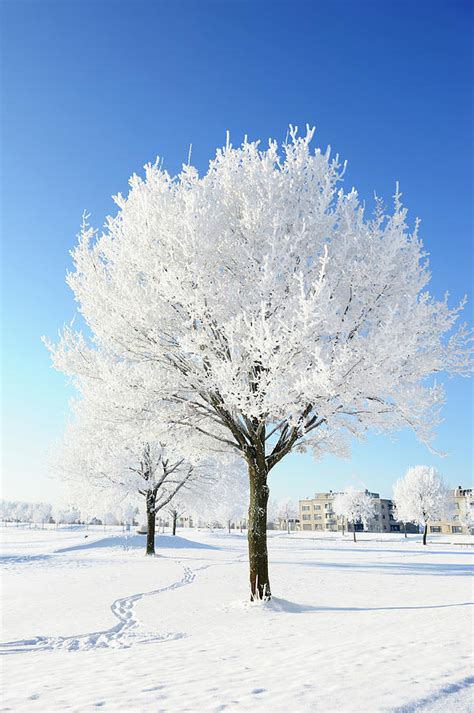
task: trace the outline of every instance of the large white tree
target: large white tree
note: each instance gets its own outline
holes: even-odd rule
[[[118,212],[99,235],[84,222],[73,256],[74,270],[67,279],[93,337],[94,348],[112,354],[126,372],[127,365],[140,370],[143,388],[175,407],[174,422],[186,432],[197,429],[219,448],[225,447],[240,455],[247,465],[250,488],[248,532],[251,598],[270,598],[266,530],[269,473],[291,450],[311,450],[316,458],[325,452],[346,453],[351,437],[362,438],[371,428],[384,433],[409,426],[423,442],[430,443],[443,399],[443,388],[428,377],[443,371],[465,375],[471,368],[469,334],[464,325],[453,331],[464,303],[450,309],[446,299],[437,301],[426,290],[430,275],[417,228],[410,233],[397,189],[393,213],[388,215],[379,200],[373,217],[367,217],[355,189],[345,192],[340,185],[344,170],[336,156],[310,148],[313,129],[300,138],[294,128],[281,150],[273,140],[266,149],[246,140],[236,149],[229,142],[216,156],[203,177],[189,164],[174,178],[158,162],[145,166],[145,177],[132,176],[128,196],[115,196]],[[85,338],[67,333],[58,351],[73,351],[77,365]]]
[[[348,486],[344,491],[335,495],[333,499],[333,510],[338,517],[344,518],[347,522],[352,524],[353,530],[353,539],[356,543],[356,524],[361,523],[366,527],[369,520],[374,516],[375,510],[375,502],[373,497],[367,492],[358,491],[352,486]]]
[[[419,465],[408,469],[404,477],[398,480],[393,487],[393,498],[398,515],[404,522],[411,521],[423,527],[423,544],[426,545],[428,522],[435,520],[439,520],[448,515],[449,507],[449,494],[440,476],[433,467]]]

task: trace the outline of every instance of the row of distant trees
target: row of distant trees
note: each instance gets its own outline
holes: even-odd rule
[[[457,518],[461,525],[470,528],[474,523],[474,511],[471,493],[467,493],[461,501],[460,507],[457,513],[453,511],[454,502],[450,492],[445,485],[441,477],[433,467],[419,465],[409,469],[403,478],[399,479],[394,486],[394,518],[404,523],[414,523],[423,528],[423,544],[426,545],[426,541],[429,522]],[[350,486],[344,492],[334,495],[333,508],[335,514],[352,525],[354,541],[356,541],[355,524],[362,523],[367,526],[368,521],[375,516],[375,505],[374,498],[367,492],[361,492]]]
[[[23,523],[40,525],[51,524],[95,524],[115,526],[120,525],[136,525],[145,524],[146,515],[138,506],[131,503],[108,510],[83,510],[75,504],[54,506],[50,503],[0,500],[0,521],[7,523]],[[180,518],[186,517],[195,522],[199,527],[232,529],[247,529],[247,518],[244,504],[230,500],[217,503],[206,511],[190,511],[185,502],[175,498],[163,510],[156,513],[158,523],[169,523],[174,535]],[[297,506],[288,497],[279,501],[270,500],[269,511],[273,522],[279,527],[290,530],[297,517]]]
[[[49,503],[41,502],[32,502],[0,500],[0,518],[3,522],[45,524],[55,523],[70,524],[80,521],[80,512],[75,506],[55,507]]]

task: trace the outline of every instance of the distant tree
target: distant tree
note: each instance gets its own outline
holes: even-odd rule
[[[173,498],[193,481],[203,482],[212,476],[213,460],[199,447],[200,435],[194,432],[187,438],[178,439],[174,427],[170,426],[162,412],[156,412],[154,403],[144,402],[139,395],[140,376],[130,368],[126,381],[121,379],[123,367],[107,355],[85,347],[81,352],[81,370],[76,369],[75,383],[81,396],[73,402],[73,420],[68,424],[63,440],[53,458],[53,468],[61,477],[70,483],[84,503],[87,510],[97,506],[97,497],[102,501],[103,512],[114,512],[125,503],[135,504],[143,498],[146,506],[147,530],[146,554],[155,555],[156,514],[169,504]],[[78,356],[70,352],[57,356],[62,363],[71,365],[68,359]]]
[[[472,492],[467,491],[463,497],[460,503],[459,510],[459,521],[461,525],[465,527],[470,531],[474,524],[474,498]]]
[[[138,498],[143,498],[146,509],[147,529],[146,555],[155,555],[156,516],[191,480],[204,476],[198,468],[174,449],[163,443],[142,439],[145,435],[126,425],[121,429],[121,424],[108,424],[102,421],[83,422],[78,419],[68,430],[56,462],[56,468],[60,470],[63,477],[70,481],[86,500],[102,499],[107,513],[112,502],[118,503],[130,500],[136,502]]]
[[[399,497],[396,500],[394,495],[394,518],[399,521],[403,523],[404,529],[404,535],[407,539],[407,534],[406,527],[407,523],[413,522],[413,515],[411,505],[407,498]],[[395,493],[395,487],[394,490]]]
[[[181,501],[174,498],[171,502],[169,506],[167,507],[167,511],[171,518],[172,528],[172,535],[175,536],[176,532],[177,522],[179,518],[183,516],[186,511],[186,505]]]
[[[200,495],[195,499],[196,515],[206,522],[208,527],[226,527],[230,535],[232,525],[239,521],[248,498],[248,483],[245,471],[242,467],[240,459],[234,458],[232,460],[221,463],[218,470],[215,484],[201,491]]]
[[[70,504],[68,505],[62,505],[56,506],[53,510],[53,516],[56,524],[75,524],[80,523],[81,513],[78,507],[74,504]]]
[[[335,495],[333,501],[333,510],[337,516],[345,518],[348,523],[352,523],[353,529],[353,539],[356,543],[356,533],[355,524],[362,523],[365,527],[369,519],[373,517],[375,510],[375,505],[374,498],[366,492],[358,491],[350,485],[342,492]]]
[[[48,503],[41,502],[33,504],[31,514],[32,522],[43,525],[49,522],[52,516],[52,505]]]
[[[397,187],[393,214],[387,214],[379,200],[373,218],[367,218],[354,188],[346,192],[340,187],[344,169],[329,151],[310,151],[313,129],[300,138],[292,126],[281,151],[274,140],[266,149],[246,140],[236,149],[228,141],[202,177],[189,164],[174,178],[157,163],[145,166],[145,177],[132,176],[128,197],[115,196],[119,214],[109,218],[100,236],[84,221],[73,256],[75,269],[67,279],[92,334],[95,350],[113,355],[126,382],[130,367],[140,369],[143,378],[138,388],[157,395],[174,410],[173,422],[187,433],[196,431],[209,438],[209,447],[226,448],[241,457],[247,466],[250,491],[248,530],[251,599],[271,598],[266,537],[270,471],[292,451],[312,450],[315,455],[347,452],[350,439],[364,437],[370,428],[389,433],[410,426],[421,441],[430,444],[444,397],[442,387],[428,378],[441,372],[466,375],[472,369],[470,334],[464,325],[453,331],[464,302],[454,309],[430,296],[426,289],[430,276],[417,228],[411,233]],[[76,355],[75,364],[80,370],[85,339],[66,332],[64,338]]]
[[[423,527],[423,545],[427,544],[428,522],[442,519],[447,513],[449,506],[449,494],[440,476],[433,467],[419,465],[408,469],[404,477],[398,480],[393,487],[393,497],[397,513],[401,513],[403,521],[411,521]]]
[[[297,516],[298,510],[294,502],[289,498],[284,498],[278,502],[278,515],[279,519],[283,522],[287,530],[289,535],[291,531],[291,521],[294,521]]]

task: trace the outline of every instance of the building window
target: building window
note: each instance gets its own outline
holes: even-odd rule
[[[303,524],[303,530],[311,530],[312,528],[313,527],[309,524]]]
[[[452,526],[452,532],[455,533],[462,533],[462,527],[460,526]]]
[[[441,526],[430,526],[430,532],[435,533],[441,533],[442,529]]]
[[[321,510],[321,506],[319,505],[314,505],[313,508],[314,506],[314,510]]]
[[[302,511],[308,511],[310,510],[310,506],[308,505],[304,505],[301,507]]]
[[[305,520],[310,520],[311,518],[309,514],[303,514],[302,519]]]

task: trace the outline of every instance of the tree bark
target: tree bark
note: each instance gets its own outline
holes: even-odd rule
[[[156,504],[156,497],[153,497],[153,493],[148,493],[146,498],[147,514],[147,534],[146,555],[153,556],[155,555],[155,539],[156,517],[156,512],[155,508]]]
[[[426,523],[424,527],[423,538],[423,545],[426,545],[427,543],[426,538],[427,540],[427,536],[428,526]]]
[[[176,534],[177,516],[176,512],[174,515],[173,513],[172,526],[172,535],[175,536]]]
[[[404,524],[404,537],[407,538],[406,521]]]
[[[248,518],[248,541],[250,576],[250,593],[251,601],[258,600],[271,600],[271,592],[268,569],[267,534],[267,507],[269,495],[267,480],[268,471],[264,465],[250,462],[249,469],[250,500]]]
[[[353,523],[353,541],[356,542],[356,538],[355,523]]]

